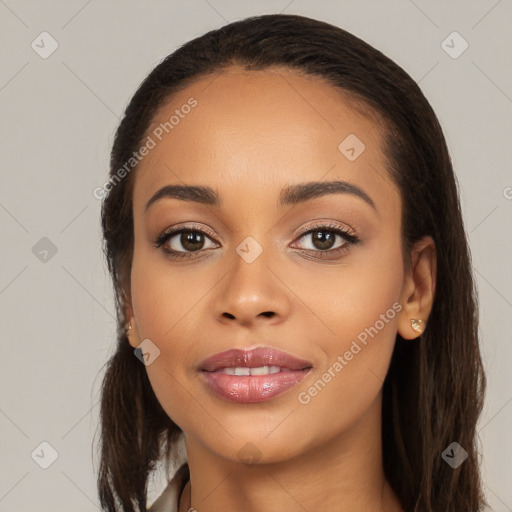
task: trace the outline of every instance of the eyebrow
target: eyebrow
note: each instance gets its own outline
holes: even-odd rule
[[[283,188],[280,194],[279,202],[279,206],[301,203],[316,198],[333,194],[349,194],[360,198],[377,211],[374,201],[359,187],[351,183],[344,181],[337,180],[333,181],[309,182],[289,185]],[[152,204],[164,198],[171,198],[186,201],[190,201],[217,207],[220,207],[222,203],[221,199],[217,192],[210,187],[197,185],[167,185],[158,190],[149,200],[146,205],[145,210],[146,212]]]

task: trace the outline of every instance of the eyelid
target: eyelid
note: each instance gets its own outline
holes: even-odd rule
[[[330,229],[342,231],[344,233],[348,236],[355,237],[359,235],[357,231],[350,227],[344,224],[340,224],[328,219],[318,219],[314,221],[311,221],[315,223],[302,228],[296,236],[296,238],[303,236],[303,235],[319,229]]]
[[[184,223],[182,224],[178,224],[168,228],[161,232],[161,234],[157,236],[157,238],[181,232],[182,231],[198,231],[206,234],[212,238],[214,238],[217,236],[211,229],[206,226],[198,224],[192,223]]]

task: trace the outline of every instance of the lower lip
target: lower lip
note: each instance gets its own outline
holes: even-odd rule
[[[266,375],[240,376],[230,375],[219,372],[215,372],[201,371],[209,387],[218,395],[223,398],[233,402],[244,403],[255,403],[269,400],[293,387],[302,381],[311,368],[308,369],[289,371]]]

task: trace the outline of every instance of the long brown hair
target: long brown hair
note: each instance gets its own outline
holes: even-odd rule
[[[117,347],[106,368],[102,386],[100,422],[101,442],[98,487],[102,508],[110,512],[146,511],[148,477],[162,458],[170,462],[181,430],[165,413],[154,394],[143,365],[135,356],[125,333],[125,306],[129,296],[133,240],[132,195],[135,167],[121,180],[118,173],[142,144],[156,112],[171,95],[197,79],[237,64],[254,71],[277,66],[322,79],[345,92],[356,104],[377,115],[385,128],[385,154],[389,174],[400,190],[403,203],[402,232],[404,262],[413,243],[428,234],[435,240],[438,276],[434,304],[426,329],[418,340],[406,343],[397,333],[395,349],[384,385],[382,427],[384,472],[406,511],[477,512],[484,503],[475,425],[481,411],[486,381],[479,348],[477,297],[471,270],[470,256],[459,203],[457,185],[443,132],[431,107],[418,86],[401,67],[362,40],[334,25],[300,16],[279,14],[247,18],[216,29],[183,45],[167,57],[147,76],[130,101],[115,135],[110,162],[109,187],[105,187],[102,208],[102,222],[105,255],[114,286],[117,317]],[[468,458],[455,470],[442,459],[442,452],[454,441],[467,451]]]

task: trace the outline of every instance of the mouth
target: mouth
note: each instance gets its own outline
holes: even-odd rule
[[[206,359],[198,368],[204,382],[211,391],[222,398],[232,402],[245,403],[255,403],[269,400],[293,387],[303,380],[313,367],[309,361],[299,359],[287,353],[267,347],[260,347],[249,351],[234,349],[219,353]]]

